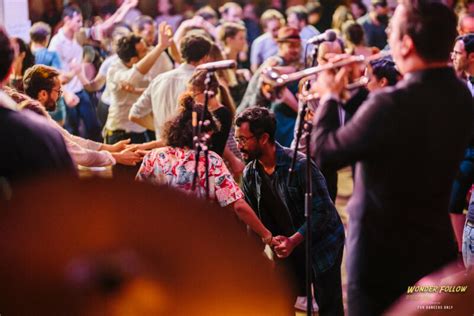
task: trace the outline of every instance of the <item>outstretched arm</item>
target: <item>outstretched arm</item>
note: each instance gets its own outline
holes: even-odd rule
[[[263,242],[267,244],[272,244],[273,239],[272,234],[263,224],[249,205],[245,200],[241,198],[234,202],[232,205],[233,208],[238,217],[245,223],[256,233],[261,237]]]

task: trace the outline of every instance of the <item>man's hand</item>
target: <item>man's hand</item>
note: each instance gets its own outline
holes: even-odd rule
[[[321,99],[326,95],[333,95],[340,96],[343,91],[348,83],[348,76],[352,69],[353,65],[347,65],[349,66],[342,67],[339,71],[335,72],[335,70],[329,70],[321,72],[318,76],[316,82],[313,86],[312,93],[316,92]],[[349,55],[345,54],[334,54],[330,53],[327,54],[328,62],[332,63],[336,63],[344,60],[350,57]]]
[[[332,94],[340,96],[346,85],[348,81],[347,74],[348,76],[348,70],[344,67],[336,73],[332,71],[324,71],[319,74],[316,82],[313,86],[313,92],[316,92],[322,99],[326,95]]]
[[[72,108],[78,105],[80,101],[79,97],[76,94],[66,91],[63,92],[63,97],[65,102],[68,107]]]
[[[274,237],[275,243],[280,243],[273,248],[275,252],[279,258],[285,258],[289,256],[292,252],[296,246],[302,242],[304,238],[299,232],[296,233],[290,237],[282,236],[278,236]]]
[[[161,22],[159,26],[159,35],[158,44],[157,46],[164,50],[168,48],[171,44],[173,40],[173,32],[171,26],[166,23],[167,22]]]
[[[285,258],[289,256],[293,250],[295,246],[288,237],[284,236],[278,236],[274,237],[275,242],[279,244],[274,247],[275,254],[276,253],[279,258]]]
[[[122,140],[112,145],[107,144],[103,144],[101,149],[111,152],[120,152],[128,147],[127,145],[129,145],[131,140],[132,139],[125,139],[127,140]]]
[[[113,157],[115,158],[116,162],[125,165],[134,166],[139,162],[142,160],[142,156],[138,153],[136,151],[136,147],[134,146],[129,146],[128,148],[118,153],[112,153]]]

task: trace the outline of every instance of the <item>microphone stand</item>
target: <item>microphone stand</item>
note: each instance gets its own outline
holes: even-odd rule
[[[193,110],[193,135],[195,155],[195,168],[193,176],[192,188],[193,192],[196,188],[196,185],[198,176],[198,172],[199,160],[201,151],[203,151],[205,156],[205,198],[208,200],[210,197],[209,174],[209,170],[208,143],[209,139],[208,135],[202,135],[202,126],[210,122],[204,121],[205,117],[205,113],[208,112],[208,108],[209,96],[213,93],[210,89],[210,85],[212,78],[213,73],[214,75],[214,70],[208,70],[206,74],[204,97],[205,95],[203,111],[196,125],[197,117],[197,112],[195,108]]]
[[[311,98],[308,96],[311,85],[310,79],[306,80],[303,92],[304,95],[302,108],[299,113],[299,121],[296,139],[296,143],[289,172],[288,181],[288,186],[291,184],[298,152],[298,148],[302,137],[305,139],[306,165],[305,205],[306,231],[306,247],[305,251],[306,257],[306,290],[307,304],[306,308],[307,316],[312,316],[312,301],[313,297],[312,292],[312,255],[311,242],[312,238],[311,225],[312,197],[312,179],[311,166],[310,145],[310,141],[312,129],[312,123],[309,117],[309,108],[308,104]],[[317,59],[317,54],[319,46],[315,46],[313,52],[312,67],[314,67]]]
[[[307,316],[312,316],[312,290],[311,286],[312,282],[312,259],[311,255],[312,253],[311,245],[312,235],[311,227],[312,218],[311,220],[312,202],[312,180],[310,148],[310,141],[312,129],[312,122],[309,120],[305,120],[304,124],[304,135],[306,143],[306,181],[305,204],[305,213],[307,230],[306,231],[306,283],[307,305]]]

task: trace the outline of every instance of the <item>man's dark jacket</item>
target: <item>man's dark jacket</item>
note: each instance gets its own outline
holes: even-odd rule
[[[324,178],[316,165],[312,161],[312,257],[313,269],[316,274],[324,272],[333,266],[344,243],[344,229],[339,216],[329,196]],[[287,182],[293,151],[276,143],[276,162],[275,173],[278,193],[295,226],[295,232],[297,231],[306,236],[306,224],[304,208],[306,177],[306,156],[298,152],[295,168],[295,173],[289,186]],[[256,159],[247,165],[244,171],[243,186],[245,197],[265,226],[269,215],[269,210],[265,210],[261,202],[261,193],[262,179],[258,170],[258,163]]]
[[[319,167],[341,167],[357,161],[353,196],[348,204],[349,222],[347,266],[348,270],[349,315],[378,315],[419,279],[455,259],[457,250],[448,213],[448,202],[452,183],[458,166],[470,138],[473,124],[472,99],[468,90],[451,68],[438,68],[411,73],[395,87],[383,90],[370,96],[347,125],[337,130],[338,118],[334,100],[330,100],[321,106],[315,116],[315,129],[313,135],[313,153]]]

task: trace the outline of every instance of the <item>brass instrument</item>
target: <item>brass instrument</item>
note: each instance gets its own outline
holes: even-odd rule
[[[314,67],[309,68],[296,72],[288,74],[281,74],[272,67],[265,69],[262,74],[264,82],[268,84],[273,87],[280,87],[285,85],[291,82],[299,80],[303,78],[315,75],[319,73],[327,70],[331,70],[357,63],[362,63],[367,64],[375,60],[389,56],[390,56],[390,51],[384,51],[377,54],[372,55],[368,57],[362,55],[356,56],[349,56],[348,58],[335,62],[328,62],[327,64],[321,65]]]

